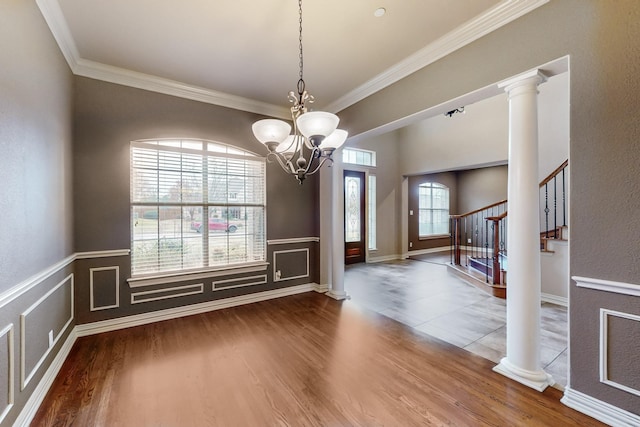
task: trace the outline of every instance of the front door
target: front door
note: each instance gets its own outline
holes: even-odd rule
[[[345,170],[344,173],[344,212],[345,234],[345,264],[351,264],[365,261],[365,173]]]

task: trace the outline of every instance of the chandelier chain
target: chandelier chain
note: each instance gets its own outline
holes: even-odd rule
[[[298,91],[300,96],[304,91],[304,86],[305,86],[303,78],[303,55],[302,32],[302,0],[298,0],[299,8],[299,74]]]

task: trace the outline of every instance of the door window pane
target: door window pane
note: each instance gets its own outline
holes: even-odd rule
[[[345,242],[356,242],[361,241],[361,236],[360,232],[361,228],[360,219],[361,214],[360,209],[360,201],[361,183],[359,178],[355,177],[345,177]]]

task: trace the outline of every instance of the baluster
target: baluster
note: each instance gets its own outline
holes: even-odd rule
[[[545,184],[545,210],[544,208],[545,216],[545,235],[548,240],[549,237],[549,229],[548,225],[549,220],[548,195],[548,184]]]
[[[485,220],[484,229],[485,233],[484,250],[483,260],[483,264],[485,264],[485,269],[486,283],[489,283],[489,276],[488,272],[489,270],[488,249],[489,242],[488,235],[488,222],[489,221]]]
[[[566,208],[565,187],[565,171],[566,167],[562,169],[562,195],[563,215],[563,226],[566,226]]]
[[[464,221],[465,237],[464,241],[465,247],[465,266],[469,267],[468,266],[468,255],[469,251],[468,242],[468,234],[467,217],[465,217]]]
[[[454,235],[455,231],[454,226],[454,221],[452,217],[450,215],[449,219],[450,241],[450,264],[454,265],[454,253],[455,249],[454,244]]]
[[[558,175],[554,176],[554,238],[556,239],[558,238],[557,217],[557,176]]]

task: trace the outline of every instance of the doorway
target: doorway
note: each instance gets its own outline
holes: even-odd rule
[[[364,262],[366,258],[365,218],[365,195],[366,187],[365,172],[344,170],[344,199],[345,259],[345,264],[351,264]]]

